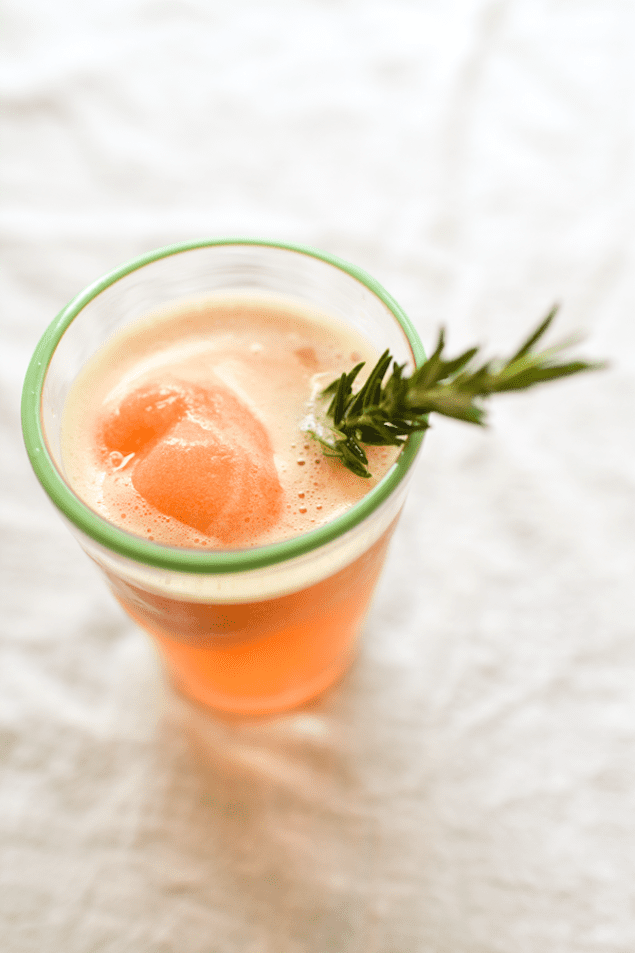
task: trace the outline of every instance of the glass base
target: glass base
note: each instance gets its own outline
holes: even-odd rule
[[[309,681],[286,691],[267,696],[248,696],[240,697],[228,695],[214,690],[185,684],[164,663],[163,667],[167,678],[175,690],[189,700],[220,714],[239,716],[263,716],[277,714],[295,709],[313,700],[328,690],[344,677],[354,662],[356,652],[349,652],[332,666]]]

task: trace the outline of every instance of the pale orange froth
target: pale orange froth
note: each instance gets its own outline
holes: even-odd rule
[[[362,359],[371,366],[376,354],[358,334],[328,319],[284,302],[236,297],[190,303],[121,331],[87,365],[69,394],[62,431],[64,462],[72,487],[93,509],[132,533],[167,544],[188,547],[232,548],[259,545],[294,536],[328,522],[363,497],[392,464],[396,455],[394,448],[369,448],[373,480],[364,480],[348,472],[339,461],[325,457],[319,444],[301,430],[310,395]]]

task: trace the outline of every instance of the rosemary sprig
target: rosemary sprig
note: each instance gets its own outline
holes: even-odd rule
[[[362,477],[370,477],[367,457],[362,445],[401,446],[409,434],[429,428],[428,414],[434,412],[477,425],[484,425],[486,417],[481,401],[493,393],[525,389],[534,385],[584,371],[602,368],[606,364],[575,360],[559,364],[557,356],[576,342],[573,338],[541,351],[534,349],[551,324],[558,310],[556,305],[538,327],[508,360],[495,360],[480,364],[473,363],[479,348],[470,348],[452,360],[444,360],[445,334],[441,328],[435,352],[408,378],[403,375],[404,365],[396,364],[388,349],[383,353],[361,388],[354,393],[353,385],[364,364],[358,364],[348,373],[344,373],[324,390],[321,396],[331,398],[327,408],[317,419],[314,415],[306,428],[322,445],[325,454],[338,457],[349,470]],[[383,381],[392,363],[392,370],[384,385]]]

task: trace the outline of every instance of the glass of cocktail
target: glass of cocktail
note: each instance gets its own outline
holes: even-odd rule
[[[36,476],[88,555],[97,563],[125,611],[152,636],[171,682],[191,699],[222,712],[255,715],[285,710],[316,696],[338,679],[349,666],[404,498],[422,434],[413,434],[399,452],[377,448],[377,478],[365,481],[326,456],[302,428],[310,395],[356,360],[389,349],[397,362],[413,367],[425,358],[417,334],[397,303],[365,272],[332,256],[300,246],[248,240],[218,240],[169,246],[134,260],[90,285],[60,313],[39,342],[25,380],[22,414],[25,442]],[[276,412],[287,419],[287,444],[277,435]],[[262,393],[272,383],[274,395],[268,405]]]

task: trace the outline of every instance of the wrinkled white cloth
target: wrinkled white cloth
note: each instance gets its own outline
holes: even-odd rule
[[[2,447],[0,669],[0,945],[4,953],[630,953],[635,949],[635,193],[635,8],[629,2],[529,0],[270,0],[129,0],[125,2],[4,0],[0,44],[2,301],[0,367]],[[42,331],[69,299],[99,275],[145,250],[189,238],[240,235],[299,241],[337,254],[370,271],[406,309],[430,348],[442,323],[452,351],[481,342],[491,354],[508,352],[557,300],[561,335],[586,331],[581,353],[611,360],[610,370],[494,402],[488,431],[440,419],[428,434],[355,667],[337,687],[311,706],[278,718],[231,723],[205,716],[166,688],[149,642],[124,615],[47,500],[29,468],[19,431],[19,396],[27,361]]]

